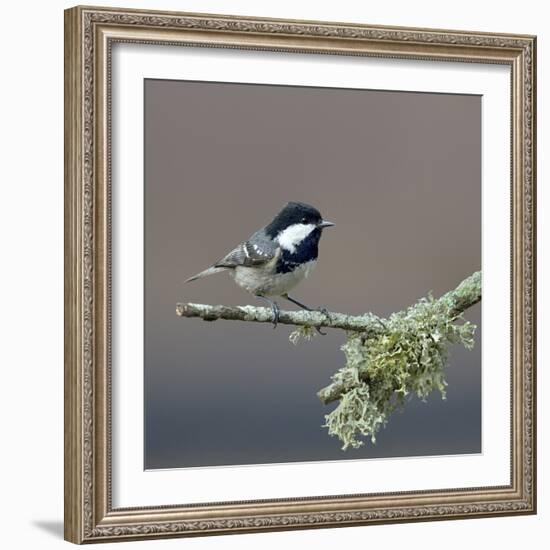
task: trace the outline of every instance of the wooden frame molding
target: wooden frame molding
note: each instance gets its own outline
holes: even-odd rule
[[[528,36],[375,26],[86,7],[74,7],[65,12],[65,512],[65,539],[76,543],[275,530],[536,513],[535,369],[536,307],[535,223],[535,75],[536,37]],[[117,42],[130,42],[345,55],[389,57],[505,64],[510,67],[512,76],[512,291],[512,436],[511,485],[501,487],[291,499],[124,509],[114,509],[111,502],[110,381],[110,127],[111,45]]]

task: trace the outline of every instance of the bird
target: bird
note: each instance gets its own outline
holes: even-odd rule
[[[335,224],[324,219],[316,208],[303,202],[288,202],[276,215],[271,222],[257,231],[208,268],[184,281],[191,282],[221,272],[229,272],[237,285],[249,293],[269,304],[272,310],[274,328],[276,328],[279,318],[280,309],[273,297],[281,297],[308,311],[314,310],[288,295],[294,287],[310,274],[318,259],[318,246],[323,230]],[[317,326],[318,332],[323,333]]]

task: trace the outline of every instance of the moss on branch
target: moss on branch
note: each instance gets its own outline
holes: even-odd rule
[[[434,318],[438,316],[452,322],[457,321],[463,312],[481,300],[481,272],[476,272],[460,283],[454,290],[450,291],[437,300],[430,297],[422,299],[417,305],[409,308],[405,311],[394,314],[390,319],[382,321],[387,329],[373,335],[362,335],[362,340],[364,341],[379,335],[387,335],[392,332],[393,328],[398,320],[402,329],[403,326],[402,320],[406,317],[408,325],[408,330],[414,334],[420,329],[419,320],[419,314],[426,311],[425,303],[431,303],[430,309]],[[323,403],[328,404],[338,399],[346,392],[357,386],[352,377],[347,374],[342,377],[337,377],[333,383],[319,391],[318,396]],[[369,382],[369,373],[363,373],[363,381]]]
[[[348,333],[347,341],[342,347],[346,357],[346,364],[333,375],[333,382],[317,394],[325,404],[340,399],[338,406],[324,417],[329,434],[338,437],[343,444],[343,451],[350,447],[357,448],[363,444],[359,437],[370,437],[373,444],[380,428],[386,424],[391,413],[404,404],[408,395],[415,395],[423,400],[436,388],[444,399],[446,383],[444,373],[449,345],[459,343],[471,350],[474,344],[475,325],[463,319],[462,312],[481,300],[481,272],[469,277],[454,290],[437,299],[429,296],[403,311],[394,314],[384,322],[386,328],[383,333],[370,338],[358,333]]]

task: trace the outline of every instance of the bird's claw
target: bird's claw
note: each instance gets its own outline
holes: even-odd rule
[[[328,309],[325,307],[321,307],[323,306],[316,308],[316,311],[323,314],[324,315],[329,319],[330,319],[330,315]],[[315,327],[315,328],[320,335],[326,335],[327,333],[322,331],[320,328],[321,327]]]
[[[279,321],[280,313],[280,309],[277,303],[276,302],[272,302],[273,323],[273,329],[276,329]]]
[[[257,295],[257,297],[269,305],[271,309],[273,317],[272,323],[273,323],[274,330],[277,326],[279,321],[280,313],[280,309],[277,303],[262,295]]]

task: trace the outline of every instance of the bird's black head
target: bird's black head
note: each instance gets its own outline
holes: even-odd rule
[[[271,238],[275,238],[283,231],[289,227],[296,224],[313,225],[317,228],[321,229],[334,225],[330,222],[324,221],[319,211],[311,205],[299,202],[288,202],[283,208],[275,217],[271,223],[266,228],[266,232]]]

